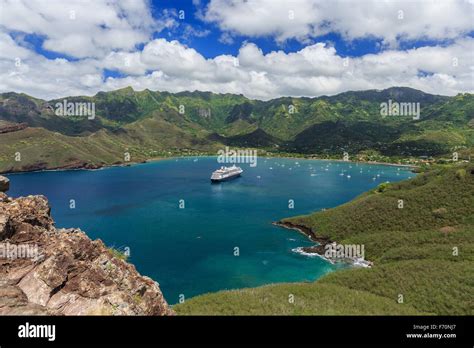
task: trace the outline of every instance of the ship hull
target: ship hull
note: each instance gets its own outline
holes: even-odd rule
[[[231,175],[225,178],[219,179],[212,179],[211,177],[211,181],[212,183],[216,183],[232,180],[241,176],[241,173],[236,173],[238,174]]]

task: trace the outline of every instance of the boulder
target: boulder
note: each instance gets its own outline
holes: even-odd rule
[[[0,241],[9,238],[13,235],[13,230],[10,224],[9,218],[7,215],[0,213]]]
[[[0,192],[5,192],[9,190],[9,179],[3,176],[0,176]]]
[[[0,284],[0,315],[52,315],[57,314],[46,307],[29,302],[26,295],[17,286],[9,284]]]

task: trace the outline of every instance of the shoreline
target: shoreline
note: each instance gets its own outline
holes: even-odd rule
[[[94,171],[117,167],[128,167],[141,164],[176,158],[177,157],[165,157],[161,158],[154,158],[145,160],[138,162],[117,163],[111,164],[99,164],[81,163],[76,166],[75,163],[58,167],[42,169],[23,170],[15,171],[4,171],[0,172],[0,175],[10,175],[31,173],[52,172],[78,171],[82,170],[89,171]]]
[[[369,268],[373,266],[373,262],[371,261],[359,258],[350,258],[338,259],[334,260],[325,256],[326,246],[337,243],[326,237],[318,237],[309,227],[302,225],[295,224],[291,222],[285,221],[280,220],[272,223],[273,225],[290,230],[296,231],[306,236],[311,241],[319,244],[311,246],[305,247],[297,247],[291,251],[310,257],[317,256],[332,264],[340,262],[344,262],[349,264],[352,266],[367,267]]]
[[[346,161],[338,159],[334,159],[334,160],[329,159],[328,161],[345,162],[354,163],[359,164],[359,163],[363,164],[367,164],[382,165],[398,167],[413,168],[418,168],[421,166],[417,165],[401,164],[383,162],[371,161],[358,161],[350,160]]]
[[[324,161],[343,162],[359,164],[365,164],[382,165],[399,167],[414,168],[419,168],[420,166],[421,165],[409,164],[401,164],[385,162],[369,161],[348,160],[324,158],[310,157],[312,158],[305,157],[283,156],[262,156],[260,157],[269,158],[280,158],[300,160],[317,160]]]
[[[185,156],[176,156],[152,158],[136,162],[105,164],[95,164],[84,162],[78,162],[50,168],[42,168],[38,164],[39,168],[35,168],[34,165],[30,165],[33,169],[28,169],[13,171],[0,171],[0,175],[7,175],[29,173],[45,172],[64,171],[86,170],[90,171],[99,170],[116,167],[129,167],[135,165],[148,163],[171,159],[190,157],[217,157],[217,155],[187,155]],[[314,160],[321,161],[344,162],[359,164],[379,165],[383,165],[395,167],[413,168],[418,168],[421,166],[415,165],[402,164],[368,161],[361,161],[334,159],[313,158],[286,156],[267,156],[259,156],[262,158],[278,158],[296,160]]]

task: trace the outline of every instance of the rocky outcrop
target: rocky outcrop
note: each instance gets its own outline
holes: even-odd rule
[[[27,128],[28,126],[28,124],[23,122],[21,123],[1,123],[0,126],[0,134],[7,133],[9,133],[19,131]]]
[[[288,229],[295,230],[305,235],[312,241],[318,243],[311,246],[299,247],[292,250],[308,255],[312,255],[316,254],[328,261],[332,263],[341,262],[345,262],[356,266],[365,267],[372,267],[374,263],[363,259],[357,256],[344,258],[336,255],[334,256],[328,256],[327,253],[328,249],[332,250],[336,250],[339,245],[336,242],[332,241],[327,237],[321,236],[317,236],[312,229],[312,228],[301,224],[297,224],[287,220],[282,220],[273,223],[274,225]]]
[[[51,166],[47,162],[41,161],[34,162],[17,168],[12,167],[8,168],[0,173],[8,173],[31,172],[35,171],[56,170],[65,170],[82,169],[93,170],[102,168],[104,165],[104,163],[97,164],[84,161],[81,160],[69,159],[66,164],[59,166]]]
[[[99,240],[92,241],[85,233],[78,229],[56,229],[50,214],[50,209],[47,199],[42,196],[31,196],[14,199],[9,197],[4,193],[0,193],[0,315],[169,315],[173,314],[163,297],[158,284],[151,279],[139,274],[134,266],[117,257]]]
[[[0,192],[5,192],[9,190],[9,179],[3,176],[0,176]]]

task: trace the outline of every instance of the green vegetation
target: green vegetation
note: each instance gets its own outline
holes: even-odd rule
[[[460,94],[454,97],[430,95],[410,88],[395,87],[380,91],[347,92],[335,96],[312,98],[295,98],[285,97],[267,101],[250,100],[241,95],[194,92],[169,93],[146,90],[136,91],[129,87],[109,92],[100,92],[92,97],[67,97],[68,102],[95,102],[95,119],[77,116],[59,116],[55,114],[55,104],[64,100],[46,101],[15,93],[0,93],[0,172],[55,168],[83,163],[93,166],[107,165],[126,162],[124,153],[130,153],[130,162],[139,162],[148,159],[187,154],[214,153],[224,145],[258,148],[274,155],[295,154],[325,158],[340,158],[346,150],[353,159],[387,162],[396,162],[410,157],[412,162],[421,156],[451,159],[454,151],[459,152],[459,159],[470,159],[474,145],[474,95]],[[380,104],[389,100],[421,104],[420,121],[408,116],[380,116]],[[26,123],[30,128],[2,133],[2,126]],[[21,161],[16,160],[15,153],[21,153]]]
[[[421,313],[411,306],[401,306],[387,298],[364,291],[353,290],[346,287],[330,284],[306,283],[298,283],[288,284],[284,283],[240,290],[221,292],[200,296],[187,300],[184,304],[176,305],[172,308],[180,315],[308,315],[318,314],[323,315],[368,315],[381,312],[402,315],[415,315]],[[294,295],[294,303],[290,302],[290,295]]]
[[[179,314],[473,314],[474,276],[474,167],[469,163],[453,164],[453,151],[457,154],[460,162],[471,160],[474,148],[474,95],[466,93],[451,97],[432,95],[408,88],[396,87],[380,91],[347,92],[335,96],[312,98],[296,98],[284,97],[267,101],[250,100],[241,95],[188,92],[175,93],[133,90],[129,87],[111,92],[101,92],[92,97],[67,97],[67,102],[93,102],[97,106],[95,119],[55,115],[54,105],[62,100],[43,101],[23,94],[11,93],[0,94],[0,172],[23,171],[70,167],[111,165],[132,162],[169,156],[214,154],[224,146],[259,148],[260,154],[276,156],[339,158],[346,152],[355,160],[421,164],[417,178],[399,183],[385,183],[342,206],[305,216],[291,218],[286,220],[311,228],[316,234],[344,244],[364,244],[366,258],[376,263],[372,269],[350,269],[332,273],[313,283],[271,285],[254,289],[246,289],[199,296],[175,307]],[[420,120],[409,116],[381,116],[380,105],[389,100],[407,103],[420,103]],[[294,295],[294,303],[289,302],[289,295]],[[112,251],[120,258],[122,253]]]
[[[352,268],[333,272],[312,283],[278,284],[251,289],[218,292],[195,297],[174,307],[179,314],[333,314],[338,315],[361,314],[381,314],[390,315],[401,314],[470,315],[474,314],[472,299],[474,295],[474,164],[460,164],[433,168],[408,181],[382,185],[339,207],[307,215],[283,220],[311,228],[319,236],[323,236],[342,244],[363,244],[365,248],[365,258],[374,262],[373,268]],[[294,295],[294,303],[289,302],[290,294]],[[399,208],[399,200],[403,200],[403,208]]]
[[[113,247],[109,247],[108,249],[112,254],[115,257],[122,260],[126,261],[128,258],[127,254]]]

